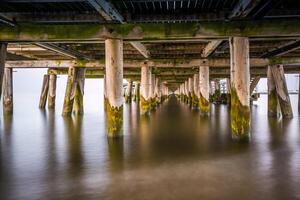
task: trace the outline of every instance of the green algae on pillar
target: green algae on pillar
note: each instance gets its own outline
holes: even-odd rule
[[[199,105],[200,113],[203,115],[209,115],[210,111],[210,104],[209,100],[210,92],[209,71],[209,67],[207,66],[200,66],[199,69]]]
[[[151,72],[150,68],[147,63],[148,62],[143,62],[141,68],[141,87],[140,106],[140,111],[142,115],[145,115],[150,113],[151,105],[151,96],[150,92],[151,82]]]
[[[244,37],[234,37],[230,39],[230,58],[231,66],[230,70],[231,86],[231,113],[230,111],[231,120],[232,138],[237,140],[246,141],[250,139],[250,123],[251,119],[250,112],[250,74],[249,51],[249,42],[248,38]]]
[[[4,113],[5,113],[9,114],[13,112],[13,73],[12,68],[5,68],[4,72],[3,89],[3,107]]]
[[[73,99],[71,94],[72,94],[73,83],[74,79],[74,74],[75,68],[73,67],[69,67],[68,74],[67,82],[66,87],[64,100],[63,109],[62,115],[65,116],[70,115],[72,112],[74,99]]]
[[[268,66],[267,71],[267,76],[268,94],[268,116],[271,117],[276,117],[276,118],[280,117],[280,110],[277,93],[276,91],[276,87],[274,79],[272,74],[271,67],[272,66]]]
[[[77,115],[80,115],[84,113],[84,109],[83,100],[84,93],[85,75],[85,68],[76,68],[76,70],[74,80],[74,90],[71,92],[75,92],[72,95],[74,99],[73,108],[73,113]]]
[[[41,93],[40,97],[39,108],[40,108],[44,109],[46,105],[47,101],[49,86],[49,75],[45,74],[47,75],[44,75],[43,80]]]
[[[118,137],[123,135],[123,41],[119,39],[105,39],[105,81],[107,101],[106,102],[106,129],[108,137]]]
[[[49,85],[48,102],[48,109],[54,109],[55,107],[56,91],[56,87],[57,75],[55,74],[50,74],[49,77]]]

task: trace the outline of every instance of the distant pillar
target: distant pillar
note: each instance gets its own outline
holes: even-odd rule
[[[209,67],[207,66],[200,66],[199,69],[199,105],[200,111],[202,115],[208,115],[210,111],[210,104],[209,100],[210,90],[209,71]]]
[[[193,95],[192,102],[193,108],[198,108],[199,102],[199,73],[195,73],[197,74],[194,74],[193,81]]]
[[[193,91],[193,87],[194,81],[193,83],[193,78],[189,77],[191,78],[188,78],[188,91],[189,101],[189,105],[192,106],[192,101]]]
[[[119,39],[105,39],[105,60],[106,90],[107,100],[106,113],[106,117],[107,133],[108,137],[115,137],[123,135],[123,76],[123,41]]]
[[[13,111],[13,72],[12,68],[5,68],[4,72],[3,89],[3,105],[4,113],[12,113]]]
[[[73,111],[74,114],[79,115],[83,114],[84,110],[83,99],[84,94],[85,76],[85,68],[81,68],[83,67],[79,68],[76,68],[75,72],[74,76],[75,74],[73,85],[73,90],[71,96],[74,96]]]
[[[151,72],[150,68],[147,63],[143,63],[141,67],[141,86],[140,107],[141,113],[142,115],[147,114],[149,114],[151,107],[151,98],[150,94],[151,80]]]
[[[48,108],[50,109],[54,109],[55,107],[56,93],[56,89],[57,75],[55,74],[50,74],[49,77],[49,85],[48,102]]]
[[[134,101],[139,101],[140,99],[140,83],[139,82],[135,82],[135,94]]]
[[[41,92],[40,98],[39,107],[40,108],[44,109],[46,105],[47,101],[49,86],[49,76],[47,73],[45,76],[44,74],[43,80]]]
[[[280,115],[280,110],[277,93],[276,91],[276,87],[274,79],[272,74],[271,67],[272,66],[268,66],[267,71],[267,76],[268,94],[268,116],[273,117],[279,117]]]
[[[283,66],[281,65],[270,66],[274,80],[279,103],[281,109],[282,117],[285,118],[292,118],[293,116],[292,108],[290,100],[286,82]]]
[[[126,91],[125,99],[126,103],[131,103],[132,97],[132,93],[133,81],[132,80],[128,80],[128,87]]]
[[[248,38],[244,37],[231,37],[230,40],[230,47],[231,75],[231,120],[232,138],[240,140],[248,140],[250,137],[250,122],[251,118],[250,113],[250,75],[249,46],[249,42]]]
[[[157,106],[161,101],[161,83],[159,78],[156,78],[155,85],[155,99]]]
[[[156,86],[155,81],[156,81],[155,74],[151,73],[150,80],[151,80],[150,83],[150,88],[151,104],[151,109],[155,109],[156,105],[155,90],[155,84]]]
[[[1,100],[2,92],[2,87],[3,81],[4,71],[6,58],[7,48],[7,44],[5,43],[0,43],[0,98]]]
[[[189,98],[188,93],[189,89],[188,88],[188,81],[189,80],[185,81],[184,85],[185,99],[185,103],[188,103]]]

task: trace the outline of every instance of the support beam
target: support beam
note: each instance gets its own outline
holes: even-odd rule
[[[49,74],[49,86],[48,103],[48,109],[53,109],[55,108],[56,94],[56,89],[57,75],[55,74]]]
[[[154,110],[156,106],[155,99],[156,99],[155,96],[155,87],[156,83],[155,85],[156,78],[155,74],[151,73],[150,84],[150,91],[151,105],[151,109]]]
[[[10,26],[14,27],[15,25],[15,23],[2,14],[0,14],[0,22],[1,22]]]
[[[207,66],[200,66],[199,69],[199,103],[200,113],[203,115],[209,115],[210,111],[210,101],[209,103],[210,90],[209,71],[209,67]]]
[[[48,94],[49,88],[49,76],[47,73],[45,76],[44,74],[43,80],[41,92],[39,106],[39,108],[44,109],[46,105],[47,101]]]
[[[106,87],[107,98],[106,103],[106,123],[107,133],[108,137],[117,137],[123,135],[123,41],[119,39],[105,39],[105,55]]]
[[[140,100],[140,82],[136,81],[135,84],[135,91],[134,89],[135,92],[134,101],[139,102]]]
[[[270,67],[274,80],[279,103],[281,109],[282,117],[285,118],[293,118],[293,114],[290,100],[287,87],[284,71],[283,66],[281,65],[275,65]]]
[[[197,74],[194,74],[193,79],[193,88],[192,101],[192,105],[193,109],[197,109],[199,105],[199,73],[195,73]]]
[[[140,110],[142,115],[144,115],[149,114],[151,107],[151,95],[150,91],[151,83],[151,72],[150,68],[147,63],[148,62],[144,62],[141,66],[141,87],[140,106]]]
[[[146,58],[150,58],[150,53],[145,46],[146,45],[144,45],[140,42],[130,42],[131,45],[138,51]]]
[[[68,73],[68,77],[66,87],[64,100],[62,116],[67,116],[71,114],[73,110],[74,96],[73,97],[75,86],[74,88],[73,84],[74,86],[75,76],[76,71],[75,73],[76,68],[72,67],[69,67]]]
[[[244,37],[234,37],[230,39],[230,45],[231,67],[231,120],[232,138],[239,140],[249,140],[250,136],[250,119],[251,121],[250,112],[250,73],[249,50],[249,42],[248,38]]]
[[[110,0],[88,0],[88,1],[92,7],[93,6],[95,9],[105,20],[110,21],[117,21],[121,23],[125,23],[124,19],[121,15],[113,5],[113,4],[108,1]]]
[[[161,104],[161,98],[162,94],[161,93],[161,82],[160,78],[156,78],[155,85],[155,101],[157,106],[160,102]]]
[[[45,43],[35,43],[36,46],[52,51],[66,56],[69,57],[76,59],[84,59],[91,60],[92,58],[88,56],[84,55],[79,52],[62,47],[55,44]]]
[[[126,103],[131,103],[132,99],[132,94],[133,82],[130,78],[128,81],[128,85],[126,90],[125,99]]]
[[[3,107],[4,113],[11,114],[13,111],[13,73],[12,69],[8,68],[5,68],[4,72],[3,89]]]
[[[291,42],[275,49],[265,53],[260,57],[263,58],[268,58],[276,56],[280,56],[288,53],[298,49],[300,48],[300,40],[296,40],[296,41]]]
[[[190,106],[191,108],[192,106],[193,100],[192,102],[193,98],[193,86],[194,82],[192,77],[189,77],[188,80],[188,98],[189,98],[188,102]]]
[[[300,26],[299,28],[300,19],[293,19],[289,20],[283,19],[256,20],[254,24],[252,20],[236,21],[225,21],[203,22],[199,23],[195,22],[185,23],[171,23],[167,24],[163,23],[152,23],[136,24],[132,23],[124,24],[118,24],[114,23],[106,24],[61,24],[57,25],[19,23],[18,28],[6,26],[1,27],[0,36],[0,41],[40,42],[63,41],[103,41],[107,38],[121,38],[125,41],[168,40],[179,39],[189,40],[192,39],[225,39],[232,36],[258,37],[286,37],[291,38],[291,36],[295,38],[300,36]]]
[[[278,100],[278,96],[276,90],[276,86],[274,78],[272,73],[271,66],[268,66],[267,69],[267,76],[268,94],[268,115],[269,117],[273,117],[277,118],[280,117],[280,108]]]
[[[7,44],[5,43],[0,43],[0,98],[1,100],[2,92],[2,88],[3,78],[5,65],[6,59],[7,48]]]
[[[201,55],[202,57],[206,58],[213,54],[213,53],[217,48],[223,41],[224,40],[214,40],[210,42],[209,42],[205,48],[204,49]]]

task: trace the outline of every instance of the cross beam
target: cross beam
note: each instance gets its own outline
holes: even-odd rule
[[[265,53],[260,57],[264,58],[267,58],[277,56],[283,55],[290,52],[300,48],[300,40],[296,40],[296,41],[291,42],[275,49]]]

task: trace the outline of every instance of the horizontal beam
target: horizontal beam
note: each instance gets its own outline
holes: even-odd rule
[[[202,57],[206,57],[205,58],[210,56],[218,47],[223,41],[224,40],[214,40],[210,42],[209,42],[205,48],[204,49],[202,53]]]
[[[32,24],[19,24],[18,27],[0,26],[0,41],[63,41],[100,41],[106,38],[122,38],[126,41],[156,40],[177,39],[214,39],[218,38],[223,39],[233,36],[262,37],[300,37],[300,19],[283,20],[277,19],[272,19],[268,20],[244,21],[203,22],[199,23],[195,22],[187,23],[172,23],[166,24],[156,23],[134,24],[104,24],[100,25],[96,24],[76,24],[60,25]]]
[[[150,57],[150,53],[145,46],[146,45],[144,45],[140,42],[130,42],[131,45],[138,51],[146,58],[149,58]]]
[[[267,58],[277,56],[283,55],[295,50],[299,49],[300,47],[300,40],[296,40],[298,41],[294,41],[277,48],[268,52],[267,52],[260,57],[264,58]]]

